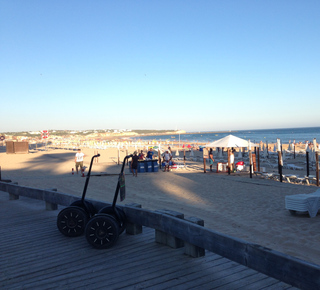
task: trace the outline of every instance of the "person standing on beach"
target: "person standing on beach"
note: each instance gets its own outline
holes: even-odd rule
[[[140,160],[144,160],[144,154],[142,149],[138,156]]]
[[[152,148],[150,147],[148,152],[147,153],[147,158],[152,159],[153,157],[153,153],[154,155]]]
[[[133,176],[136,176],[137,178],[137,172],[138,164],[139,156],[138,158],[137,153],[135,150],[132,157],[131,166],[131,170],[133,174]]]
[[[75,164],[77,175],[78,173],[78,169],[80,165],[80,170],[84,169],[83,168],[83,159],[85,155],[83,155],[85,154],[81,152],[81,149],[78,149],[78,151],[75,156]]]
[[[213,157],[213,152],[212,148],[210,148],[209,157],[210,171],[213,171],[212,168],[214,160]]]
[[[166,150],[163,156],[164,158],[165,163],[165,167],[164,172],[167,172],[165,171],[169,172],[169,167],[171,159],[172,161],[172,157],[171,152],[170,154],[168,150]]]

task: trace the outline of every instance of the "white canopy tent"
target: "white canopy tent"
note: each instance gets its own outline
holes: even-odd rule
[[[214,147],[233,148],[245,148],[249,147],[249,143],[247,140],[243,139],[237,137],[232,135],[228,135],[228,136],[205,145],[205,147],[213,148]],[[250,142],[251,147],[257,147],[260,145]]]

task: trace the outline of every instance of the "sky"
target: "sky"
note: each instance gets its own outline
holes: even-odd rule
[[[272,0],[265,1],[233,0],[152,0],[111,0],[47,0],[0,0],[0,132],[50,130],[127,129],[180,129],[188,132],[280,128],[309,127],[320,126],[319,106],[320,102],[320,0]]]

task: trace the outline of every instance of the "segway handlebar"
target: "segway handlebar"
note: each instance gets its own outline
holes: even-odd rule
[[[91,160],[88,172],[86,179],[86,180],[82,196],[82,202],[84,201],[88,185],[90,177],[92,166],[94,158],[100,157],[100,154],[96,154],[98,155],[94,155]]]
[[[118,197],[119,189],[120,191],[120,186],[119,181],[118,181],[114,197],[112,205],[113,208],[115,208],[116,202]],[[134,155],[132,154],[130,155],[125,156],[125,157],[123,161],[121,171],[119,175],[119,178],[123,173],[126,160],[132,157]]]

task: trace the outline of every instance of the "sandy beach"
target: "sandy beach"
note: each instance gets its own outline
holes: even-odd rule
[[[141,204],[143,208],[154,210],[161,209],[168,209],[180,212],[187,216],[194,216],[204,219],[205,226],[216,231],[264,246],[320,265],[320,250],[318,246],[320,238],[319,225],[319,216],[310,219],[308,215],[301,215],[293,216],[285,208],[285,196],[302,193],[311,193],[317,190],[317,186],[295,184],[262,179],[258,176],[249,177],[249,173],[233,174],[209,172],[207,163],[207,173],[203,173],[203,162],[187,160],[185,168],[168,172],[140,173],[137,178],[130,174],[128,166],[125,167],[126,179],[126,200],[122,203],[129,203],[133,202]],[[71,174],[74,163],[75,151],[62,149],[30,150],[29,154],[6,154],[4,146],[0,150],[0,162],[2,179],[10,179],[20,185],[43,189],[56,188],[61,192],[81,196],[86,178],[78,174]],[[99,150],[100,156],[97,162],[93,162],[92,173],[86,197],[111,202],[113,198],[117,181],[117,175],[122,167],[117,164],[118,153],[116,147],[104,150]],[[88,168],[92,157],[97,150],[84,148],[85,158],[84,164]],[[295,159],[290,159],[286,162],[303,166],[304,156],[299,156]],[[289,170],[285,169],[284,173],[298,174],[302,176],[306,175],[306,171]],[[264,163],[267,172],[276,172],[277,169],[267,166],[270,163]],[[123,149],[120,153],[121,161],[127,152]],[[195,151],[195,155],[201,157],[203,152]],[[129,153],[135,149],[129,147]],[[316,174],[312,170],[309,174]]]

